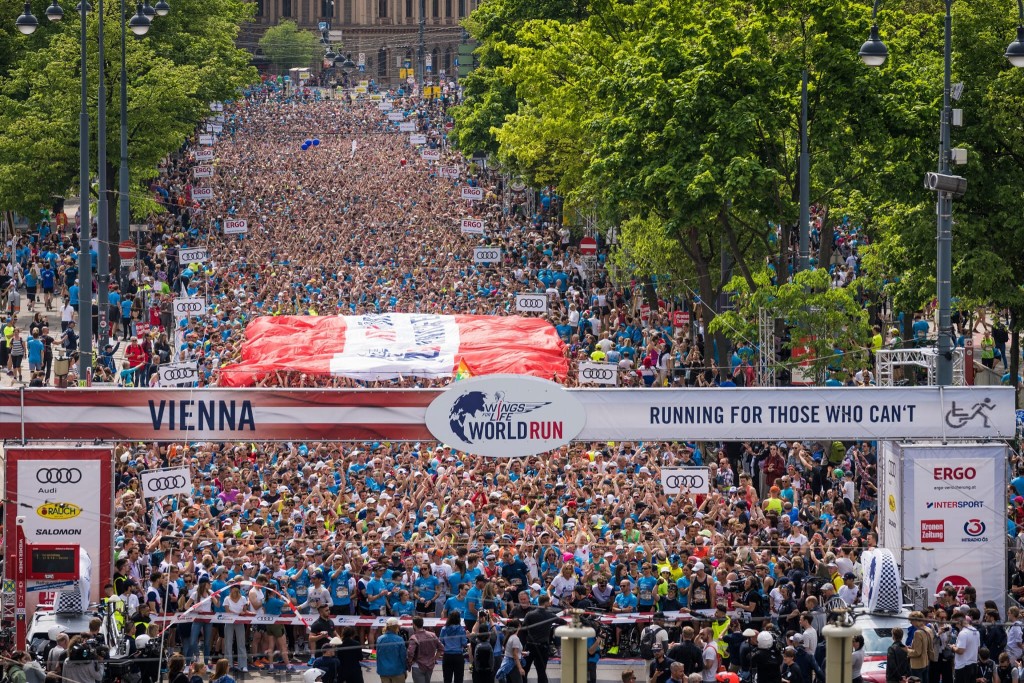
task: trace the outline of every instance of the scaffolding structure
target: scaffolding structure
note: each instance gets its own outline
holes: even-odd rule
[[[876,352],[876,386],[887,387],[895,386],[896,382],[906,378],[902,376],[902,368],[925,369],[927,377],[927,385],[936,385],[937,351],[935,347],[919,347],[902,349],[881,349]],[[965,386],[964,371],[964,348],[953,348],[953,386]]]
[[[768,310],[761,308],[758,312],[758,352],[757,385],[761,387],[772,387],[776,385],[776,377],[775,368],[776,360],[775,335],[774,328],[776,322]]]

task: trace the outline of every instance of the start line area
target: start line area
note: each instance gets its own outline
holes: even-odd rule
[[[528,376],[492,375],[452,383],[445,389],[177,389],[72,389],[26,388],[0,390],[0,438],[10,444],[38,441],[108,442],[131,441],[191,442],[204,441],[438,441],[470,454],[498,457],[524,456],[554,450],[572,442],[621,441],[868,440],[1008,440],[1016,435],[1014,392],[1011,387],[824,388],[684,388],[638,389],[598,388],[565,389],[559,384]]]

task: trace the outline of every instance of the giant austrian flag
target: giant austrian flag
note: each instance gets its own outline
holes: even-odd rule
[[[248,324],[239,362],[221,368],[220,385],[227,387],[251,386],[275,371],[297,372],[321,376],[341,376],[370,381],[409,377],[441,378],[451,376],[457,359],[463,359],[476,376],[501,373],[531,375],[548,379],[566,377],[568,366],[563,343],[550,323],[542,319],[513,316],[388,314],[349,316],[295,316],[261,317]]]

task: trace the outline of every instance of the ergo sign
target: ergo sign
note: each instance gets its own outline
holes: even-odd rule
[[[480,235],[484,234],[485,223],[482,219],[468,218],[461,218],[461,232],[464,234],[473,234]]]
[[[461,198],[470,201],[479,201],[483,199],[484,195],[483,187],[472,187],[466,186],[461,188]]]
[[[213,189],[210,187],[196,187],[192,189],[192,198],[195,200],[202,200],[213,199]]]
[[[938,481],[945,480],[967,480],[974,479],[977,474],[975,467],[935,467],[933,470],[933,478]]]
[[[242,234],[247,233],[247,219],[225,219],[223,232],[226,234]]]

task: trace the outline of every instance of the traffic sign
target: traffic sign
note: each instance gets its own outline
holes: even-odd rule
[[[135,259],[137,252],[134,242],[130,240],[123,240],[118,247],[118,252],[121,259]]]
[[[579,248],[581,255],[596,255],[597,251],[597,242],[595,238],[589,236],[585,236],[581,240]]]

